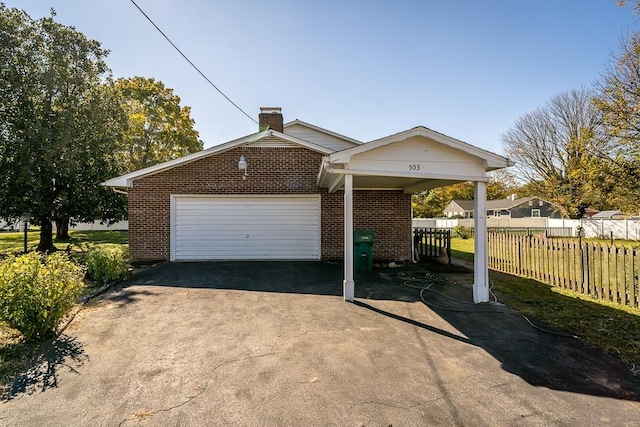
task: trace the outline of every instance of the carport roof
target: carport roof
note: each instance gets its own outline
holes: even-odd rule
[[[406,194],[465,181],[487,181],[486,172],[511,166],[515,163],[504,157],[424,127],[418,126],[408,130],[325,156],[318,177],[318,185],[333,192],[343,187],[345,175],[354,175],[354,189],[402,189]]]

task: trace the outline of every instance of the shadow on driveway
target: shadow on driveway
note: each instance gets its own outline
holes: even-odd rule
[[[403,286],[403,274],[419,274],[425,272],[424,267],[410,266],[402,269],[377,269],[372,272],[356,274],[356,305],[363,309],[485,350],[501,363],[503,369],[518,376],[531,385],[575,393],[634,401],[640,400],[640,379],[620,362],[588,346],[578,339],[546,333],[534,328],[507,307],[499,305],[472,305],[472,274],[457,274],[458,283],[439,283],[430,288],[439,292],[425,292],[425,299],[430,305],[421,305],[421,309],[433,311],[461,334],[459,335],[381,308],[378,301],[389,300],[411,303],[421,301],[419,290]],[[123,292],[115,296],[124,302],[128,298],[126,287],[130,285],[148,285],[190,288],[229,289],[251,291],[342,296],[342,265],[318,262],[199,262],[195,263],[165,263],[142,271],[125,282]],[[465,357],[464,350],[456,350],[460,359]]]
[[[83,347],[75,338],[63,335],[50,342],[43,344],[41,348],[42,352],[31,367],[13,380],[4,400],[10,400],[19,395],[24,393],[31,394],[35,392],[43,392],[49,389],[57,388],[59,369],[65,369],[77,373],[77,368],[81,367],[88,358],[83,349]]]

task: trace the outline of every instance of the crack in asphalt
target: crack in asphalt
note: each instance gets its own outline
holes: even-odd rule
[[[350,406],[357,406],[373,404],[376,405],[380,405],[399,409],[408,410],[412,409],[416,407],[420,406],[440,400],[445,399],[445,395],[438,397],[420,402],[412,405],[406,406],[400,405],[396,405],[389,403],[371,400],[372,401],[365,401],[361,402],[349,403]]]
[[[159,413],[164,412],[168,412],[183,406],[187,404],[195,399],[201,395],[207,388],[210,382],[208,380],[205,385],[197,388],[200,388],[199,392],[189,397],[182,402],[166,408],[162,408],[154,411],[145,412],[145,418],[150,417]],[[133,418],[127,418],[123,420],[119,423],[119,427],[123,425],[129,421],[133,421],[139,418],[136,414]]]
[[[315,330],[307,330],[303,333],[292,336],[278,340],[276,343],[279,344],[289,341],[311,334],[325,334],[330,333],[341,332],[344,330],[336,330],[319,331]]]
[[[179,403],[165,408],[158,409],[154,411],[145,412],[145,418],[164,412],[168,412],[181,407],[189,403],[204,393],[211,381],[209,379],[204,386],[200,387],[197,386],[200,390],[195,394],[191,396]],[[213,368],[210,372],[213,372],[225,365],[238,362],[242,362],[248,360],[280,354],[279,352],[273,352],[271,353],[267,353],[247,356],[223,361]],[[136,414],[131,418],[126,418],[117,425],[120,427],[130,421],[134,421],[139,418]]]

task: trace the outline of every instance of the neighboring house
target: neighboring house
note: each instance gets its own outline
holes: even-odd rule
[[[551,203],[537,197],[530,197],[518,198],[517,195],[513,195],[507,199],[491,200],[487,201],[486,205],[487,217],[502,218],[561,218],[559,208]],[[454,217],[469,218],[473,218],[474,214],[474,200],[452,200],[444,210],[445,215],[450,218]]]
[[[590,218],[599,213],[600,212],[599,210],[587,207],[584,211],[584,217],[589,218]]]
[[[617,216],[623,214],[619,211],[615,210],[611,210],[607,211],[601,211],[591,216],[590,215],[590,219],[612,219]]]
[[[128,194],[129,246],[135,261],[235,259],[339,260],[352,254],[347,230],[362,229],[375,231],[374,258],[384,260],[410,260],[412,256],[411,194],[455,182],[476,181],[476,188],[484,188],[485,172],[511,165],[508,159],[423,127],[418,127],[364,144],[356,140],[299,120],[284,124],[280,108],[261,108],[259,132],[199,152],[109,180],[103,184]],[[345,282],[353,282],[345,271]]]

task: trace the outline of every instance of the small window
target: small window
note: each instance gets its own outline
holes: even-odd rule
[[[541,207],[545,204],[544,203],[541,199],[539,202],[539,206]]]
[[[493,212],[493,216],[499,218],[501,215],[501,211],[497,211],[497,210]]]
[[[540,216],[540,209],[532,209],[531,214],[532,217],[536,217],[539,218]]]

